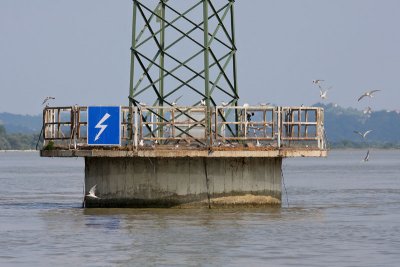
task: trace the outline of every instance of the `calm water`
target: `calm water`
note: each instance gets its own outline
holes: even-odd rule
[[[179,266],[389,266],[399,266],[400,260],[400,151],[372,151],[370,163],[360,162],[364,155],[364,151],[333,151],[327,159],[306,159],[286,160],[284,164],[285,182],[288,194],[289,208],[285,194],[283,208],[222,210],[142,210],[101,209],[85,210],[80,208],[83,194],[83,159],[42,159],[35,153],[20,153],[14,152],[0,153],[0,266],[144,266],[152,265]]]

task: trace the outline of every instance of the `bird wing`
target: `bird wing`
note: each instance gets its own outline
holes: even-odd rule
[[[381,91],[382,90],[373,90],[368,93],[372,94],[373,94],[373,93]]]
[[[363,94],[358,100],[359,101],[365,97],[366,95],[367,94]]]
[[[369,130],[367,131],[363,134],[364,139],[370,132],[374,131],[373,130]]]
[[[355,133],[363,137],[363,134],[361,132],[357,131],[352,131]]]
[[[364,109],[364,113],[367,113],[371,111],[372,110],[371,107],[368,107]]]
[[[364,159],[364,161],[368,161],[369,157],[370,151],[368,150],[366,155]]]
[[[95,195],[95,191],[96,191],[97,184],[95,185],[89,190],[89,194],[91,195]]]
[[[180,96],[176,99],[175,99],[174,103],[178,103],[176,102],[178,101],[184,96],[182,95]]]

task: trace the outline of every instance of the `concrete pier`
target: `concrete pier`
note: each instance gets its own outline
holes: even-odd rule
[[[141,157],[123,158],[85,157],[85,185],[88,191],[92,186],[97,185],[97,194],[101,199],[86,198],[86,207],[154,207],[158,208],[173,207],[212,207],[245,205],[250,206],[281,204],[281,158],[145,158]]]

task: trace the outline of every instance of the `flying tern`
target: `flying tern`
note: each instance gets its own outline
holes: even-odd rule
[[[319,85],[324,81],[326,80],[317,79],[312,81],[314,83],[312,84]]]
[[[363,133],[362,133],[358,131],[355,131],[353,132],[359,135],[364,139],[366,139],[367,135],[374,130],[369,130],[367,131]]]
[[[86,197],[94,198],[98,199],[100,197],[97,197],[95,193],[97,185],[95,185],[89,190],[89,194],[86,195]]]
[[[323,89],[319,84],[320,93],[320,97],[321,99],[325,99],[329,98],[327,96],[328,91],[332,89],[332,87],[327,88],[329,89]]]
[[[184,96],[183,95],[179,96],[176,100],[175,98],[175,101],[172,102],[172,106],[176,106],[178,101],[180,100],[178,99],[180,99]]]
[[[381,91],[382,90],[370,90],[372,91],[368,91],[366,92],[358,98],[358,102],[364,98],[364,97],[368,97],[372,98],[374,93]]]
[[[42,103],[42,105],[46,104],[49,100],[54,100],[55,98],[56,97],[48,96],[46,97],[45,98]]]
[[[368,107],[363,110],[363,113],[366,114],[371,114],[372,112],[372,108],[368,106]]]
[[[223,101],[222,100],[221,104],[224,108],[225,107],[229,105],[229,104]]]

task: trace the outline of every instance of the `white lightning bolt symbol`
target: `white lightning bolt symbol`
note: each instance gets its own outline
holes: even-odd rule
[[[96,142],[100,137],[101,135],[108,126],[109,125],[103,125],[103,124],[110,116],[110,114],[106,113],[103,117],[97,124],[95,127],[95,128],[100,129],[100,130],[96,136],[95,139]]]

